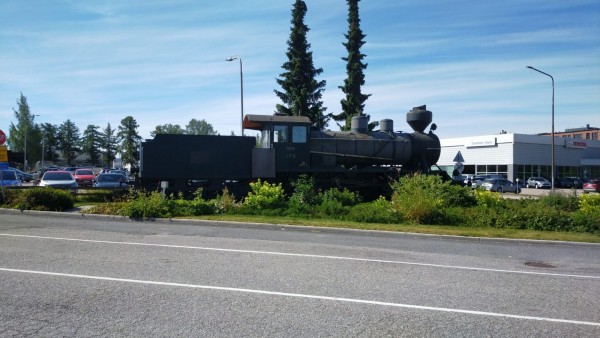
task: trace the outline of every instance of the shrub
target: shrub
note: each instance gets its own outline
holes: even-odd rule
[[[579,209],[579,201],[578,197],[574,194],[566,195],[559,193],[552,192],[545,196],[541,196],[538,201],[542,208],[551,208],[559,210],[571,212]]]
[[[600,194],[584,194],[579,197],[579,208],[582,213],[589,215],[600,215]]]
[[[172,216],[167,199],[163,197],[161,193],[157,192],[153,192],[148,195],[146,194],[141,194],[136,198],[130,201],[127,206],[125,211],[127,217],[143,219],[154,218],[167,218]]]
[[[234,195],[230,193],[226,186],[223,190],[221,195],[219,195],[214,199],[211,202],[214,208],[214,212],[218,214],[224,214],[229,212],[233,212],[235,209],[239,207],[239,204],[237,203]]]
[[[267,182],[262,182],[259,178],[258,182],[250,183],[251,190],[244,201],[244,205],[252,209],[260,210],[271,209],[279,209],[285,205],[285,194],[281,184],[271,184]]]
[[[475,199],[478,206],[490,208],[495,208],[504,206],[505,202],[502,197],[498,194],[487,190],[480,189],[476,189],[474,192]]]
[[[74,207],[75,198],[69,191],[65,190],[42,187],[37,187],[32,189],[20,190],[8,190],[6,193],[6,197],[5,204],[10,207],[22,210],[58,211],[63,211]]]
[[[392,207],[392,204],[383,197],[381,197],[375,201],[359,204],[350,209],[348,216],[348,219],[353,221],[369,223],[379,223],[392,224],[400,222],[402,220],[402,216]]]
[[[292,196],[290,198],[290,202],[298,204],[313,206],[320,204],[322,200],[321,195],[316,191],[314,179],[312,176],[304,175],[300,175],[295,181],[291,183],[291,184],[294,189]]]
[[[404,219],[412,222],[429,224],[438,219],[441,214],[441,210],[444,206],[444,201],[442,189],[443,180],[439,176],[415,174],[410,176],[403,177],[393,184],[392,204],[396,211],[403,215]]]

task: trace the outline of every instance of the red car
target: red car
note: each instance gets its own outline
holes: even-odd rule
[[[94,173],[92,169],[76,169],[73,175],[79,187],[80,186],[91,186],[93,185],[93,181],[95,177]]]
[[[584,183],[582,188],[584,193],[595,192],[600,193],[600,179],[593,179]]]

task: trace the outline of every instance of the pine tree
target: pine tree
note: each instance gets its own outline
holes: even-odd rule
[[[344,81],[344,85],[339,87],[345,93],[345,98],[341,100],[342,111],[339,115],[331,115],[335,121],[345,121],[341,126],[342,130],[349,130],[352,117],[357,116],[365,116],[364,112],[365,102],[371,94],[362,94],[361,87],[365,82],[365,77],[363,71],[368,67],[362,61],[366,55],[361,53],[360,50],[364,43],[363,39],[367,36],[362,33],[360,26],[359,10],[358,3],[361,0],[347,0],[349,11],[348,19],[349,27],[348,33],[345,36],[348,42],[343,43],[348,52],[348,56],[341,58],[348,63],[346,64],[347,77]]]
[[[69,119],[68,119],[58,127],[58,149],[63,153],[63,157],[66,161],[68,165],[72,165],[75,158],[79,149],[77,146],[80,138],[79,131],[78,127]]]
[[[12,121],[9,127],[9,134],[7,139],[7,143],[12,151],[25,153],[26,158],[23,164],[28,163],[29,167],[33,159],[39,159],[41,155],[41,133],[38,125],[34,123],[35,117],[31,112],[26,98],[21,92],[19,99],[17,100],[18,110],[12,109],[17,122],[16,126]]]
[[[114,134],[116,129],[112,129],[110,123],[108,123],[106,128],[101,132],[100,136],[101,138],[100,143],[100,147],[102,150],[102,160],[104,163],[103,167],[110,167],[112,161],[116,160],[116,154],[118,146],[118,141]]]
[[[89,125],[83,133],[83,136],[81,140],[81,151],[86,154],[90,157],[90,161],[94,166],[99,162],[100,158],[100,149],[99,151],[100,144],[101,134],[98,130],[99,127],[94,125]]]
[[[121,143],[120,147],[119,147],[123,164],[136,165],[139,159],[138,144],[142,139],[139,135],[137,131],[138,125],[136,120],[132,116],[128,116],[121,120],[121,124],[118,128],[117,136]]]
[[[292,10],[292,25],[286,55],[289,60],[281,66],[285,70],[276,81],[281,87],[283,91],[273,90],[283,103],[276,106],[276,113],[291,116],[307,116],[316,128],[320,129],[326,126],[328,118],[323,114],[326,110],[321,99],[326,84],[325,80],[319,81],[315,78],[323,72],[322,68],[314,69],[312,54],[309,50],[311,45],[307,42],[306,35],[309,29],[304,23],[304,18],[307,11],[307,7],[304,1],[296,0]]]
[[[43,141],[44,149],[44,153],[43,155],[44,161],[48,161],[55,162],[58,157],[59,157],[56,151],[59,147],[58,146],[58,127],[50,123],[42,123],[40,126]]]

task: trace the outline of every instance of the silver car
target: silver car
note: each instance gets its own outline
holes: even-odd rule
[[[101,173],[94,179],[94,187],[101,188],[128,188],[128,178],[118,173]]]
[[[485,179],[481,185],[485,190],[502,193],[505,192],[511,192],[516,194],[520,193],[521,189],[518,185],[506,179]]]
[[[542,177],[530,177],[527,181],[527,188],[534,188],[538,189],[543,188],[551,188],[551,182],[546,179]]]
[[[39,183],[39,187],[48,187],[62,189],[69,189],[75,191],[78,186],[76,181],[71,173],[67,171],[46,171],[43,175]]]

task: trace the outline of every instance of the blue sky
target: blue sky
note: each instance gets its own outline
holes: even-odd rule
[[[138,121],[140,136],[149,138],[156,125],[169,123],[184,126],[192,119],[206,119],[220,134],[240,133],[240,85],[239,62],[225,62],[228,56],[241,56],[244,76],[244,113],[272,114],[279,101],[274,92],[287,49],[293,0],[214,1],[182,0],[123,1],[119,0],[2,0],[0,4],[0,128],[8,133],[9,124],[15,121],[13,109],[21,92],[26,96],[37,123],[47,122],[58,125],[70,118],[82,132],[90,123],[104,129],[109,122],[114,129],[125,116],[132,116]],[[372,95],[366,102],[365,112],[374,120],[393,118],[397,130],[409,130],[404,114],[413,107],[425,104],[431,110],[441,138],[494,134],[504,130],[517,133],[549,133],[551,126],[551,78],[526,68],[529,64],[555,77],[555,131],[590,125],[600,128],[600,0],[441,1],[425,0],[387,1],[360,1],[361,27],[366,36],[362,50],[368,64],[363,92]],[[345,78],[344,35],[348,30],[346,0],[307,0],[308,11],[305,18],[315,66],[325,70],[318,79],[328,81],[323,100],[328,112],[340,113],[343,94],[339,88]],[[338,130],[334,122],[328,128]]]

